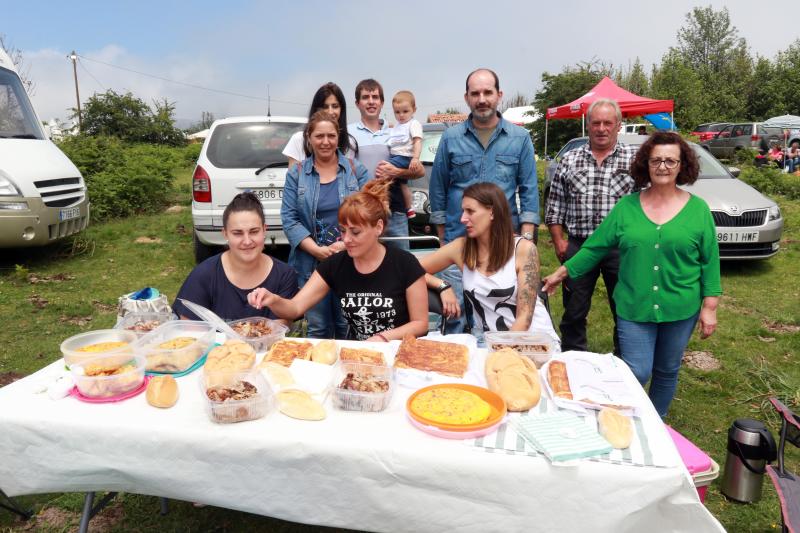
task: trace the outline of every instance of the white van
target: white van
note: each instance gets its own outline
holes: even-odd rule
[[[86,228],[89,221],[89,202],[85,183],[78,169],[46,135],[25,91],[17,72],[9,56],[0,48],[0,248],[38,246],[45,245],[74,234]]]

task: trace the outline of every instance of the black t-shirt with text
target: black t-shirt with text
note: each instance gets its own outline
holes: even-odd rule
[[[316,270],[340,300],[343,313],[350,327],[352,337],[358,340],[364,340],[382,331],[402,326],[409,322],[409,317],[405,290],[426,273],[417,259],[409,252],[388,246],[383,261],[376,270],[368,274],[362,274],[357,271],[352,258],[344,251],[330,257],[319,264]]]

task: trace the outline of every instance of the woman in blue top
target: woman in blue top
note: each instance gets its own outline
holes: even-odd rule
[[[368,180],[367,170],[361,163],[345,157],[338,148],[340,132],[335,117],[323,111],[317,111],[309,120],[304,133],[305,142],[311,149],[311,155],[300,164],[292,166],[287,173],[281,210],[282,223],[291,247],[288,263],[297,271],[297,280],[300,288],[306,283],[320,261],[344,250],[344,245],[341,241],[337,216],[341,201],[346,197],[358,191]],[[337,299],[329,294],[306,312],[308,327],[307,336],[311,338],[346,338],[347,326]]]
[[[233,320],[259,316],[275,319],[279,318],[268,307],[255,311],[247,302],[247,294],[259,286],[289,298],[298,292],[297,278],[294,270],[286,264],[263,253],[266,233],[266,226],[262,204],[252,192],[236,194],[223,213],[223,234],[227,243],[227,250],[211,257],[196,266],[184,282],[173,304],[173,310],[183,318],[193,320],[199,319],[181,303],[179,299],[185,299],[209,309],[225,320]],[[287,326],[291,326],[291,321],[283,320]]]

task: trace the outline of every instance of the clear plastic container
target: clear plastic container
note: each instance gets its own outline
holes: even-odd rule
[[[146,370],[158,372],[172,373],[183,372],[194,364],[208,349],[216,338],[216,332],[214,326],[205,322],[179,320],[167,322],[143,336],[134,345],[134,353],[146,358]]]
[[[140,337],[152,331],[163,324],[173,320],[173,314],[166,312],[162,313],[154,312],[132,312],[125,315],[115,327],[115,329],[119,329],[133,331]]]
[[[534,363],[537,368],[539,368],[552,358],[553,354],[558,352],[559,344],[550,335],[542,333],[535,333],[520,331],[504,331],[500,332],[485,332],[484,335],[485,342],[489,352],[497,351],[504,348],[511,348],[517,351],[521,355],[530,358]]]
[[[199,380],[201,393],[205,399],[206,411],[212,421],[218,423],[233,423],[262,418],[268,414],[274,407],[274,394],[267,382],[258,370],[252,370],[247,372],[231,373],[219,373],[201,374]],[[208,393],[211,388],[236,388],[243,382],[249,383],[255,387],[256,393],[249,398],[238,400],[215,401],[210,399]]]
[[[75,364],[101,355],[124,355],[130,358],[134,354],[132,346],[138,338],[135,332],[117,329],[106,329],[86,332],[70,337],[62,342],[60,348],[67,366]],[[126,343],[118,346],[102,346],[107,343]]]
[[[343,410],[371,412],[383,411],[389,405],[395,386],[392,367],[355,362],[342,361],[335,372],[332,387],[333,405],[337,408]],[[349,374],[353,374],[357,378],[363,378],[369,380],[378,380],[388,382],[388,390],[381,392],[364,392],[340,387]]]
[[[228,322],[228,324],[237,334],[235,338],[245,341],[253,347],[256,352],[260,352],[268,350],[274,343],[284,338],[289,329],[283,324],[277,321],[262,317],[252,317]],[[242,334],[242,330],[255,327],[253,326],[270,328],[270,333],[262,335],[255,333],[251,335]]]
[[[139,356],[135,356],[130,354],[102,355],[74,363],[70,367],[71,374],[80,393],[87,398],[109,398],[122,395],[141,387],[144,381],[145,373],[145,359]],[[119,373],[108,375],[97,375],[101,373],[109,373],[119,369],[124,369]]]

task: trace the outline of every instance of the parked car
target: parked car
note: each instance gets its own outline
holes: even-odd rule
[[[199,262],[216,253],[225,243],[221,233],[223,210],[237,193],[247,191],[253,191],[262,202],[267,225],[267,245],[289,244],[283,231],[280,213],[285,177],[288,167],[287,158],[281,153],[292,134],[302,129],[308,119],[300,117],[284,117],[245,116],[222,119],[214,122],[204,143],[193,175],[192,184],[193,198],[192,205],[193,235],[195,260]]]
[[[408,182],[412,193],[413,208],[416,212],[416,216],[409,220],[409,234],[416,236],[436,236],[436,228],[429,223],[430,208],[429,195],[429,186],[432,167],[442,134],[450,125],[446,123],[423,124],[423,139],[420,160],[425,169],[425,176]],[[419,245],[430,248],[434,241],[418,241]],[[412,242],[412,246],[418,243]]]
[[[765,259],[777,254],[784,223],[779,207],[776,203],[736,177],[738,170],[733,173],[705,150],[695,143],[690,144],[699,158],[700,174],[695,184],[681,187],[706,201],[710,208],[717,228],[717,236],[721,260],[736,260]],[[620,136],[620,141],[631,145],[640,146],[647,140],[648,136]],[[570,140],[567,144],[573,149],[589,141],[587,136]],[[551,175],[547,174],[549,179],[545,182],[545,190],[549,191]]]
[[[714,138],[722,129],[731,124],[726,122],[719,122],[717,123],[706,123],[698,125],[691,134],[696,137],[701,142]]]
[[[700,144],[717,158],[726,159],[732,159],[740,149],[756,149],[760,154],[765,154],[773,142],[783,142],[783,134],[780,128],[765,127],[762,123],[756,122],[730,124],[724,128],[714,137]]]
[[[647,123],[627,124],[621,124],[618,134],[637,134],[640,127],[646,128],[653,125]]]
[[[78,169],[70,160],[47,136],[32,106],[15,67],[9,56],[0,48],[0,248],[42,246],[78,233],[88,226],[90,214],[90,204],[85,183]]]

